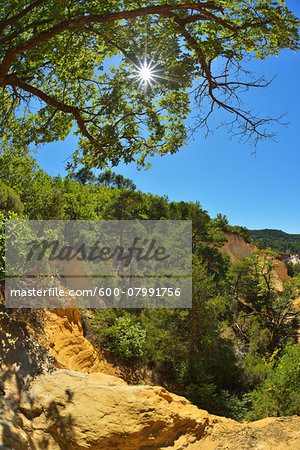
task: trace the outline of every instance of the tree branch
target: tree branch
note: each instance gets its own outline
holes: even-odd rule
[[[82,116],[79,108],[72,106],[66,104],[48,95],[39,89],[31,85],[20,79],[14,75],[10,75],[6,77],[6,85],[13,87],[17,87],[28,93],[32,94],[43,101],[48,105],[53,107],[56,109],[73,116],[83,136],[85,136],[95,147],[99,152],[103,152],[105,150],[99,144],[95,138],[89,133],[85,125],[85,121]]]
[[[111,23],[119,20],[132,19],[139,17],[143,17],[156,14],[169,17],[174,17],[173,11],[180,10],[188,10],[197,11],[202,14],[206,14],[208,18],[214,20],[233,31],[237,31],[239,27],[234,27],[226,20],[218,17],[213,14],[209,15],[207,9],[223,12],[223,8],[219,6],[214,2],[206,2],[202,3],[196,3],[173,5],[162,5],[142,7],[134,10],[116,12],[103,15],[96,15],[94,14],[83,16],[73,19],[66,20],[48,29],[43,31],[22,44],[10,49],[3,59],[0,69],[0,78],[6,76],[16,54],[34,48],[41,43],[46,41],[64,31],[80,27],[81,28],[86,25],[95,23],[100,24]],[[182,27],[181,20],[175,15],[178,25]],[[247,24],[247,26],[258,26],[258,24]],[[41,3],[45,0],[38,0],[37,4]],[[33,8],[35,4],[31,4],[31,9]]]
[[[8,35],[1,38],[0,40],[0,44],[2,44],[10,41],[16,37],[18,37],[20,34],[33,28],[34,29],[39,26],[42,25],[48,24],[52,22],[52,19],[43,19],[45,20],[36,21],[30,24],[29,24],[21,29],[18,29],[12,33]]]
[[[19,20],[27,15],[30,11],[44,3],[45,0],[37,0],[31,4],[26,8],[22,11],[14,16],[11,17],[3,21],[1,25],[0,26],[0,36],[2,35],[5,30],[8,26],[13,24]]]
[[[175,13],[171,13],[180,33],[195,52],[199,60],[204,77],[207,82],[207,86],[205,86],[205,82],[201,84],[202,93],[199,98],[201,98],[204,92],[208,89],[208,94],[212,101],[211,109],[205,119],[200,122],[200,126],[206,124],[208,118],[212,112],[215,104],[219,107],[236,116],[234,120],[224,125],[231,125],[231,132],[234,134],[233,128],[236,123],[237,129],[242,129],[242,131],[236,134],[241,135],[241,139],[248,133],[256,136],[254,142],[256,146],[258,141],[267,137],[273,138],[274,134],[268,134],[266,130],[260,131],[258,128],[272,121],[272,118],[261,119],[257,118],[248,111],[244,111],[238,107],[234,107],[227,103],[230,97],[236,96],[234,89],[230,89],[227,81],[224,83],[219,83],[216,78],[212,75],[210,64],[206,59],[206,57],[198,41],[186,28],[181,19]],[[228,95],[228,98],[223,101],[216,97],[214,91],[218,88],[223,88]],[[247,83],[243,83],[235,82],[237,87],[242,86],[246,87]],[[264,84],[256,84],[255,87],[266,87],[269,83]],[[253,88],[254,83],[249,83],[248,87],[252,86]],[[275,119],[279,122],[282,117]],[[247,23],[247,27],[251,24]],[[253,22],[251,26],[255,26]]]

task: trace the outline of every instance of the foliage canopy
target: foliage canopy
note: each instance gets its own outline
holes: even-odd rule
[[[6,186],[0,179],[0,210],[7,212],[12,211],[18,214],[21,214],[23,210],[23,206],[18,195],[15,193],[13,189],[8,186]]]
[[[300,347],[298,343],[294,345],[286,347],[283,355],[279,362],[275,368],[257,390],[254,390],[249,396],[253,403],[253,409],[249,417],[251,419],[260,419],[267,416],[296,415],[300,415]]]
[[[74,161],[96,167],[134,161],[141,165],[147,164],[145,157],[177,152],[189,138],[185,120],[190,111],[192,94],[197,105],[198,120],[195,126],[208,126],[208,119],[214,109],[221,108],[228,113],[228,125],[231,132],[245,139],[253,139],[254,143],[273,135],[266,127],[272,119],[259,117],[248,108],[242,109],[240,102],[241,91],[254,87],[265,87],[269,83],[262,78],[254,80],[245,69],[244,62],[246,57],[263,59],[270,55],[276,55],[283,49],[299,50],[298,21],[281,0],[217,0],[213,1],[159,0],[144,1],[110,0],[97,1],[71,0],[3,0],[0,7],[0,123],[2,147],[24,148],[32,143],[36,145],[65,139],[74,128],[79,137],[78,149],[74,154]],[[157,83],[147,90],[140,88],[130,75],[145,61],[155,65]]]

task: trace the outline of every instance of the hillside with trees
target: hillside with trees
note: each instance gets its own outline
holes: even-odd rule
[[[259,143],[273,141],[279,125],[285,124],[283,111],[274,112],[273,98],[263,113],[252,92],[267,89],[272,80],[265,77],[259,62],[288,51],[296,52],[300,49],[299,20],[282,0],[148,0],[3,0],[0,6],[0,329],[1,344],[0,410],[4,404],[9,409],[7,417],[0,415],[0,448],[51,448],[55,449],[94,448],[183,448],[182,432],[198,440],[218,422],[219,430],[232,421],[211,418],[207,412],[244,421],[274,416],[300,415],[299,310],[295,306],[300,290],[300,274],[293,270],[280,289],[275,289],[272,275],[278,252],[300,253],[300,237],[273,230],[248,230],[242,226],[231,226],[222,213],[212,218],[198,201],[170,201],[167,196],[143,192],[130,180],[118,174],[118,165],[132,163],[137,169],[149,169],[152,158],[176,154],[202,130],[204,136],[221,127],[242,146],[249,143],[254,154]],[[65,358],[65,366],[55,359],[55,341],[49,343],[40,323],[43,311],[22,308],[8,309],[4,305],[5,255],[5,222],[12,219],[27,226],[29,220],[158,220],[190,220],[192,224],[192,308],[125,308],[58,311],[53,322],[70,334],[75,330],[85,346],[73,347]],[[33,155],[44,145],[65,141],[69,136],[77,141],[66,161],[66,176],[53,176],[39,166]],[[77,352],[95,356],[96,350],[112,367],[119,367],[130,386],[103,373],[75,372],[68,362]],[[236,233],[248,243],[254,239],[261,250],[233,263],[220,252],[225,240],[224,232]],[[211,180],[222,188],[219,178],[213,176],[217,165],[223,169],[228,183],[232,181],[217,157],[211,167],[195,166],[201,176],[204,170],[212,175]],[[250,433],[247,427],[238,430],[233,449],[239,448]],[[285,419],[273,428],[272,436],[280,434]],[[190,179],[182,169],[177,184]],[[233,196],[238,188],[243,195],[242,181],[234,186]],[[212,150],[201,141],[198,149]],[[251,183],[256,183],[255,171],[251,171]],[[21,231],[15,241],[24,243]],[[284,84],[292,85],[288,74]],[[174,394],[186,397],[194,406]],[[76,410],[76,421],[69,412]],[[6,388],[5,381],[16,382]],[[11,393],[16,403],[9,403]],[[59,343],[64,347],[65,334]],[[181,413],[187,404],[188,413]]]
[[[5,180],[0,191],[1,219],[1,272],[4,277],[4,224],[6,218],[81,220],[96,219],[114,219],[193,220],[193,305],[191,309],[116,309],[94,310],[92,319],[85,319],[85,326],[92,342],[112,361],[129,374],[143,367],[145,371],[150,371],[156,382],[174,392],[185,396],[198,406],[212,413],[238,419],[249,418],[259,418],[272,415],[299,414],[298,390],[299,368],[294,362],[299,356],[299,346],[297,342],[298,318],[292,302],[299,295],[300,279],[297,275],[286,283],[280,295],[272,286],[272,271],[275,255],[270,251],[264,251],[259,255],[255,253],[235,264],[231,264],[219,251],[225,240],[222,230],[231,228],[225,216],[219,215],[213,220],[198,202],[170,202],[167,197],[140,192],[130,181],[112,173],[104,172],[96,177],[81,169],[73,175],[63,177],[52,177],[42,170],[31,155],[3,153],[0,157],[0,179]],[[280,367],[289,367],[289,371],[282,373]],[[292,382],[293,388],[286,390],[286,385]]]
[[[300,234],[289,234],[284,232],[280,230],[270,229],[265,229],[261,230],[249,230],[249,234],[256,244],[261,248],[270,248],[279,253],[294,254],[300,254]]]

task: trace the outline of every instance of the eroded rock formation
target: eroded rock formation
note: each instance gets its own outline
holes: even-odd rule
[[[300,418],[277,418],[246,424],[240,424],[230,419],[214,416],[205,411],[199,409],[184,398],[170,393],[160,386],[130,386],[123,379],[95,371],[96,363],[87,368],[86,364],[82,364],[82,372],[64,369],[60,361],[51,354],[46,346],[53,350],[50,330],[57,332],[62,340],[65,335],[64,327],[76,336],[81,334],[80,319],[76,311],[54,311],[46,313],[39,311],[7,311],[3,307],[0,311],[0,369],[1,373],[0,398],[0,448],[4,450],[13,449],[19,450],[30,449],[36,450],[83,449],[107,450],[113,448],[122,450],[178,449],[228,449],[255,448],[270,450],[276,447],[282,449],[300,447]],[[73,365],[77,359],[72,359],[71,349],[69,353],[57,351],[57,356],[63,355],[67,363],[68,355]],[[48,329],[44,317],[50,317],[55,313],[57,324],[55,329],[50,319]],[[80,353],[81,346],[76,347],[76,342],[67,341],[69,349],[74,345]],[[37,335],[44,346],[35,341]],[[68,324],[63,322],[69,314]],[[56,330],[61,327],[61,334]]]
[[[118,375],[118,370],[108,363],[104,358],[100,358],[91,343],[83,336],[83,332],[79,309],[53,309],[53,310],[43,310],[43,321],[44,337],[42,342],[38,336],[38,341],[44,344],[49,350],[52,355],[63,364],[65,368],[82,372],[104,372],[111,375]]]
[[[259,251],[258,247],[253,243],[248,243],[241,237],[235,233],[229,232],[224,232],[225,237],[226,241],[223,246],[219,249],[222,254],[229,256],[230,260],[232,264],[239,262],[241,258],[245,258],[251,254]],[[281,293],[283,289],[283,282],[289,279],[286,266],[284,262],[277,260],[274,261],[273,280],[273,285],[277,292]]]

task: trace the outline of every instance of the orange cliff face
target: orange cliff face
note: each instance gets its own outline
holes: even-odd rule
[[[230,260],[232,264],[239,262],[243,258],[247,257],[251,254],[259,251],[258,247],[253,243],[248,243],[241,237],[238,234],[230,232],[224,232],[225,237],[227,241],[224,246],[219,249],[222,254],[229,256]],[[273,277],[274,287],[278,293],[281,293],[283,289],[283,282],[289,280],[286,265],[281,261],[277,260],[274,262],[274,266]]]
[[[246,243],[244,239],[235,233],[229,232],[224,232],[225,237],[227,241],[224,243],[223,247],[220,248],[220,252],[224,255],[230,256],[230,262],[233,264],[239,262],[241,258],[245,258],[251,254],[259,251],[258,247],[252,243]]]
[[[67,308],[63,309],[44,309],[41,313],[41,318],[43,326],[43,333],[33,336],[37,342],[47,348],[63,368],[74,370],[85,373],[99,372],[103,372],[110,375],[118,375],[119,371],[109,363],[105,359],[99,352],[95,350],[92,344],[84,337],[80,314],[80,310],[73,308]]]
[[[262,448],[266,450],[300,448],[300,417],[268,418],[257,422],[240,424],[230,419],[213,415],[196,407],[183,397],[170,393],[160,386],[131,386],[117,376],[107,375],[109,369],[83,335],[79,309],[35,310],[6,310],[0,307],[0,449],[35,449],[46,448],[50,450],[97,449],[106,450],[112,448],[127,450],[157,449],[172,450],[216,450],[221,448],[235,450],[243,448]]]
[[[131,386],[118,377],[104,374],[100,372],[86,373],[79,371],[57,368],[55,359],[45,348],[30,337],[28,326],[34,326],[36,322],[33,312],[29,312],[26,322],[2,309],[0,313],[0,334],[2,345],[0,349],[0,433],[0,449],[33,449],[66,450],[83,449],[106,450],[112,448],[126,450],[158,449],[171,450],[216,450],[222,448],[237,450],[244,448],[262,448],[266,450],[296,448],[300,445],[300,417],[276,418],[268,418],[257,422],[240,424],[230,419],[213,415],[196,407],[183,397],[173,394],[158,386]],[[74,331],[76,327],[80,328],[77,315],[65,310],[59,310],[56,315],[61,326]],[[43,316],[39,322],[43,328]]]
[[[106,450],[112,448],[126,450],[158,449],[171,450],[216,450],[222,448],[237,450],[244,448],[262,448],[266,450],[293,448],[300,448],[300,417],[278,418],[271,418],[248,424],[240,424],[230,419],[213,415],[196,407],[183,397],[173,394],[158,386],[131,386],[118,377],[104,374],[99,371],[87,373],[86,368],[79,360],[73,360],[69,343],[69,357],[73,365],[77,364],[83,371],[57,368],[56,360],[43,345],[39,345],[31,336],[35,329],[40,335],[49,318],[43,316],[41,311],[6,311],[3,307],[0,311],[0,448],[4,450],[36,449],[65,450],[83,449]],[[76,326],[80,331],[79,317],[76,310],[58,310],[50,321],[59,322],[56,329],[58,336],[67,335],[65,329],[77,334]],[[74,353],[79,349],[75,342]],[[52,334],[51,346],[55,342]],[[79,352],[86,353],[81,347]],[[60,334],[57,327],[61,327]]]
[[[258,247],[252,243],[246,243],[244,239],[235,233],[229,232],[224,232],[225,237],[227,240],[224,245],[224,246],[219,249],[222,254],[229,256],[230,260],[232,264],[239,262],[241,258],[245,258],[251,254],[259,251]],[[273,281],[273,285],[275,290],[280,294],[283,290],[283,283],[289,279],[287,268],[284,262],[279,260],[274,260]],[[293,303],[294,308],[296,309],[300,308],[300,297],[295,299]],[[300,342],[300,332],[298,341]]]

